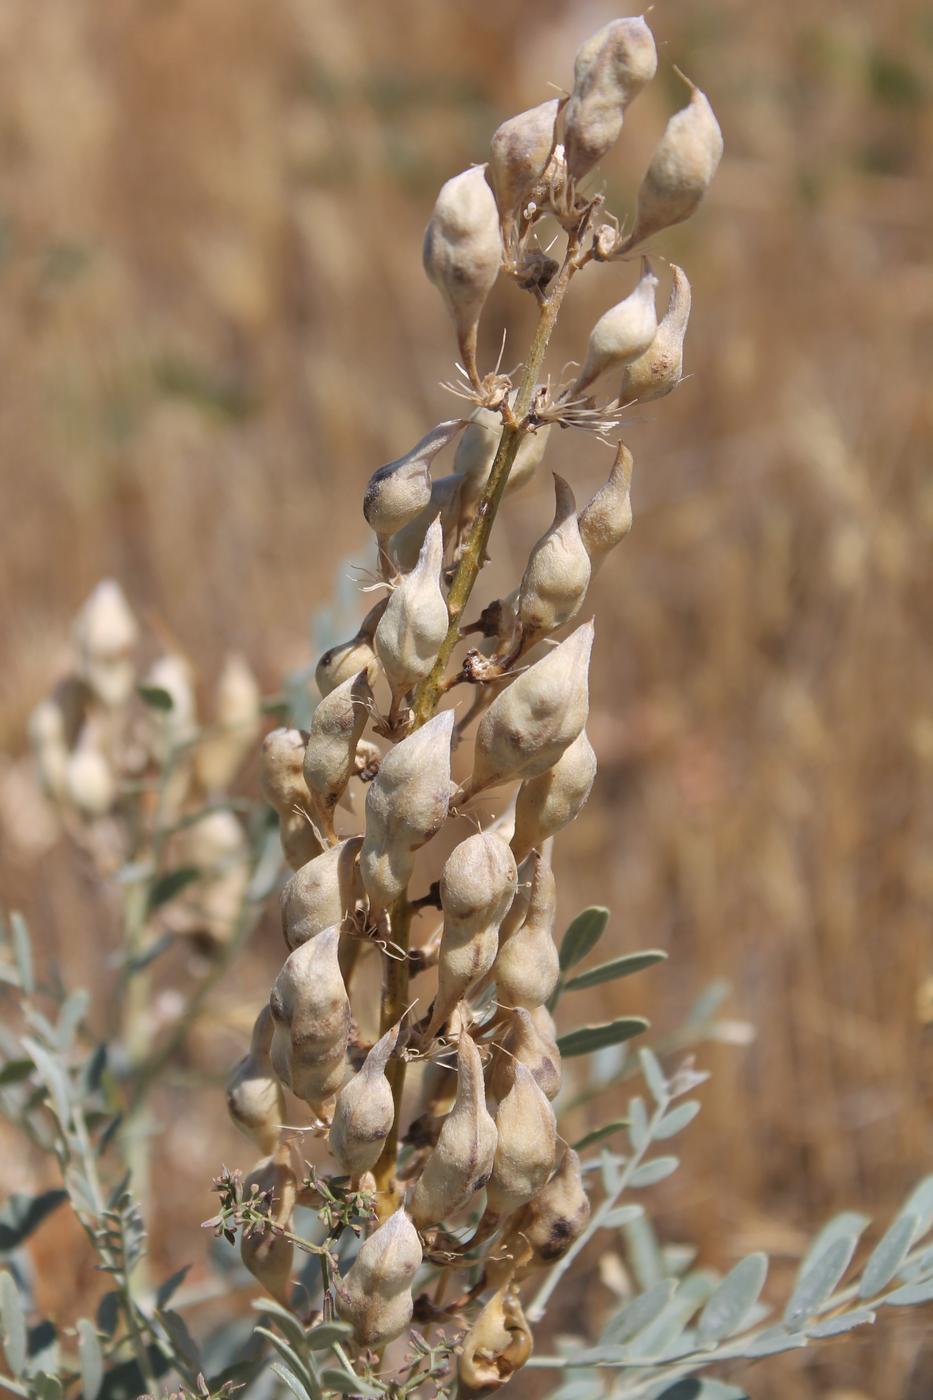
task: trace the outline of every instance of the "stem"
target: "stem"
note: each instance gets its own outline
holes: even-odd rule
[[[406,955],[402,958],[385,956],[381,1024],[381,1035],[385,1033],[402,1018],[409,1005],[409,980],[410,966],[408,956],[410,941],[412,909],[406,896],[402,896],[391,909],[390,916],[392,942]],[[399,1125],[407,1062],[398,1055],[389,1060],[385,1073],[392,1089],[394,1109],[393,1123],[374,1171],[377,1190],[377,1212],[380,1220],[386,1219],[395,1209],[400,1200],[396,1172]]]

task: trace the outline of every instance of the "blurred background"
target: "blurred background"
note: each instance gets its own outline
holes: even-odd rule
[[[748,1249],[769,1248],[790,1274],[811,1231],[836,1208],[890,1213],[930,1162],[931,910],[933,903],[933,475],[933,267],[931,261],[933,11],[919,3],[745,5],[736,0],[670,0],[651,13],[662,64],[603,171],[610,208],[625,213],[668,114],[683,102],[674,61],[711,96],[727,149],[711,194],[693,222],[657,240],[657,252],[685,265],[695,290],[683,386],[632,416],[635,528],[590,592],[598,623],[590,735],[601,761],[592,802],[556,848],[562,924],[586,902],[610,905],[612,951],[662,946],[670,963],[591,994],[595,1018],[637,1011],[663,1035],[715,978],[731,984],[725,1014],[757,1028],[753,1044],[704,1046],[704,1112],[682,1141],[683,1169],[652,1197],[663,1239],[698,1241],[701,1260],[723,1268]],[[570,0],[233,5],[227,0],[6,0],[0,10],[0,458],[0,750],[3,903],[24,909],[39,943],[72,983],[97,981],[116,934],[112,902],[37,798],[25,755],[27,715],[66,667],[69,620],[100,577],[116,577],[148,629],[194,659],[207,685],[231,648],[243,652],[269,692],[315,657],[312,620],[368,543],[359,503],[367,476],[455,408],[439,381],[452,375],[452,337],[439,299],[420,271],[420,237],[440,182],[482,156],[500,120],[570,84],[574,48],[618,9]],[[229,1129],[218,1087],[281,956],[271,913],[212,1003],[163,1095],[154,1177],[157,1265],[203,1264],[210,1178],[221,1164],[249,1166],[250,1148]],[[933,1361],[919,1313],[742,1374],[755,1395],[919,1400],[933,1389]],[[553,510],[545,471],[506,511],[483,601],[511,583]],[[579,278],[556,337],[551,368],[580,355],[592,320],[631,286],[631,270],[615,264]],[[97,1281],[57,1216],[33,1247],[72,1264],[46,1276],[44,1304],[62,1318]],[[612,456],[594,438],[554,432],[546,459],[585,500],[606,475]],[[489,305],[483,363],[490,368],[506,328],[506,366],[521,359],[534,315],[530,299],[504,286]],[[562,1306],[609,1305],[593,1258]],[[34,1186],[34,1164],[15,1148],[5,1185]]]

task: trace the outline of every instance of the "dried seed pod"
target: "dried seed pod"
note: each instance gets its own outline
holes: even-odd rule
[[[496,1216],[504,1216],[523,1205],[547,1182],[553,1170],[557,1148],[556,1122],[551,1105],[525,1065],[516,1064],[513,1087],[499,1105],[496,1116],[497,1142],[492,1174],[487,1186],[488,1210]]]
[[[282,1087],[273,1070],[270,1054],[274,1024],[270,1008],[267,1004],[262,1009],[254,1024],[249,1052],[237,1063],[227,1083],[226,1099],[229,1115],[236,1126],[253,1139],[264,1154],[272,1153],[277,1146],[280,1128],[285,1116],[285,1105]]]
[[[260,756],[260,789],[265,800],[277,813],[280,819],[280,836],[287,861],[293,869],[298,869],[321,852],[322,846],[315,833],[310,817],[311,799],[303,774],[303,761],[308,734],[295,728],[280,727],[270,732],[263,741]]]
[[[549,529],[533,547],[520,585],[517,610],[526,647],[548,635],[571,619],[582,605],[590,579],[590,561],[580,535],[573,491],[564,479],[554,473],[556,505],[554,519]]]
[[[126,704],[132,695],[135,679],[135,668],[132,654],[139,636],[136,620],[118,583],[110,578],[98,583],[78,613],[73,626],[73,640],[77,652],[79,673],[97,699],[108,708],[116,708]]]
[[[462,419],[441,422],[421,439],[407,454],[380,467],[370,478],[364,497],[363,512],[366,520],[380,541],[385,542],[390,536],[403,528],[429,505],[431,493],[430,467],[435,457],[461,429]]]
[[[217,683],[213,729],[201,736],[196,757],[197,774],[207,793],[224,792],[235,776],[247,754],[252,750],[260,729],[262,712],[262,695],[257,680],[245,659],[236,653],[227,657]]]
[[[268,1229],[261,1232],[257,1229],[241,1237],[241,1261],[272,1296],[284,1306],[288,1306],[293,1255],[293,1246],[290,1240]],[[290,1230],[297,1196],[297,1180],[293,1165],[290,1144],[281,1144],[273,1155],[259,1162],[244,1180],[244,1199],[256,1194],[271,1197],[271,1217],[275,1224],[284,1230]]]
[[[327,849],[304,865],[289,878],[281,892],[282,927],[286,946],[292,951],[331,926],[340,926],[353,912],[357,900],[362,894],[357,861],[362,844],[362,837],[351,837]]]
[[[488,1301],[466,1334],[459,1349],[457,1394],[463,1400],[478,1400],[503,1386],[527,1362],[533,1351],[533,1339],[516,1290],[511,1284],[504,1284]]]
[[[633,291],[599,318],[590,334],[583,366],[577,379],[569,392],[569,398],[577,398],[604,373],[617,368],[638,357],[649,347],[657,331],[655,292],[658,281],[647,258],[643,258],[640,279]]]
[[[351,1325],[356,1342],[361,1346],[380,1349],[402,1333],[411,1320],[413,1309],[411,1283],[422,1261],[422,1249],[417,1233],[404,1209],[399,1209],[365,1241],[350,1268],[336,1289],[336,1303],[339,1316]]]
[[[303,760],[303,778],[325,825],[332,832],[334,809],[356,769],[357,748],[372,709],[373,695],[365,670],[361,670],[358,674],[335,687],[318,704],[311,718]]]
[[[494,1097],[501,1101],[513,1087],[516,1062],[523,1065],[532,1073],[537,1084],[548,1099],[553,1100],[559,1091],[561,1082],[561,1060],[556,1047],[542,1036],[531,1015],[526,1009],[519,1007],[509,1013],[508,1029],[503,1039],[502,1048],[496,1052],[490,1083],[490,1089]]]
[[[565,1146],[557,1170],[551,1180],[536,1193],[515,1219],[509,1235],[515,1238],[522,1236],[532,1246],[533,1258],[522,1269],[521,1275],[560,1259],[584,1230],[590,1215],[590,1203],[584,1188],[578,1154],[570,1146]]]
[[[88,818],[98,818],[110,811],[117,797],[117,783],[113,770],[105,755],[97,746],[92,735],[86,735],[75,750],[68,756],[65,774],[65,786],[68,799],[78,811]]]
[[[374,647],[389,682],[394,705],[398,704],[409,690],[430,672],[449,625],[448,607],[441,585],[444,546],[441,522],[437,517],[429,528],[414,569],[402,578],[392,592],[374,637]]]
[[[502,421],[500,413],[478,406],[473,412],[458,445],[454,458],[453,471],[461,480],[460,504],[462,524],[471,519],[487,483],[502,433]],[[544,457],[551,428],[544,426],[524,436],[520,444],[508,478],[505,494],[511,494],[529,481]]]
[[[454,473],[432,480],[429,504],[402,529],[392,536],[389,542],[389,553],[400,573],[408,573],[416,564],[429,527],[436,518],[440,516],[445,546],[455,524],[459,506],[461,479]]]
[[[358,635],[348,641],[329,648],[321,657],[315,669],[315,682],[322,697],[326,698],[340,685],[353,679],[362,671],[371,684],[378,673],[378,664],[370,642]]]
[[[450,753],[454,716],[452,711],[441,712],[396,745],[382,760],[378,773],[366,794],[366,831],[360,857],[361,874],[373,915],[385,909],[404,892],[412,870],[414,852],[431,838],[446,819],[450,794]]]
[[[574,89],[565,109],[564,140],[569,173],[577,180],[583,178],[600,161],[616,142],[622,128],[625,109],[656,73],[657,55],[654,38],[643,17],[628,17],[612,21],[589,38],[577,52],[574,68]]]
[[[723,141],[720,128],[707,97],[691,81],[683,78],[691,92],[688,104],[670,118],[639,189],[635,223],[624,247],[631,248],[660,231],[688,219],[698,207],[716,172],[723,152]]]
[[[458,795],[459,803],[481,790],[517,778],[525,779],[537,776],[552,767],[584,728],[588,712],[588,668],[595,627],[592,621],[577,628],[568,638],[521,674],[498,695],[478,725],[472,777]]]
[[[63,709],[54,696],[41,701],[33,710],[28,720],[28,733],[42,789],[48,796],[57,801],[63,800],[67,796],[69,754],[66,719]]]
[[[494,195],[486,178],[486,166],[475,166],[448,180],[441,188],[424,238],[423,261],[425,272],[440,292],[454,323],[460,352],[471,381],[479,386],[476,358],[478,323],[487,297],[497,278],[502,260],[502,248],[498,212]]]
[[[581,538],[590,558],[594,575],[608,554],[630,531],[633,519],[630,493],[633,464],[632,454],[624,443],[620,442],[612,469],[608,479],[579,514],[578,520]]]
[[[545,773],[522,784],[516,801],[515,828],[511,844],[516,860],[522,860],[530,851],[558,832],[575,819],[588,799],[597,771],[596,756],[584,729],[576,740],[566,749],[556,764]]]
[[[475,1192],[485,1185],[492,1169],[497,1140],[496,1126],[486,1107],[482,1064],[478,1050],[470,1035],[464,1031],[459,1035],[456,1100],[443,1122],[437,1142],[428,1157],[417,1182],[411,1207],[412,1218],[419,1229],[445,1221],[466,1205]]]
[[[356,1176],[375,1167],[394,1119],[393,1091],[385,1074],[385,1068],[396,1046],[400,1023],[394,1026],[372,1046],[361,1068],[338,1093],[328,1141],[332,1153],[343,1171]]]
[[[320,1104],[341,1088],[346,1072],[346,1059],[350,1022],[350,1007],[338,960],[340,930],[335,925],[297,947],[289,956],[275,981],[269,1003],[275,1024],[270,1055],[277,1077],[297,1096],[314,1106]]]
[[[250,876],[249,845],[243,827],[233,812],[226,809],[209,810],[178,832],[172,843],[172,853],[179,866],[188,866],[199,870],[199,877],[184,888],[168,907],[167,912],[173,932],[203,939],[213,945],[222,945],[231,939],[242,909]]]
[[[668,395],[682,379],[684,341],[691,307],[691,288],[685,273],[679,266],[672,264],[673,281],[667,310],[659,325],[652,343],[644,353],[624,367],[619,397],[619,403],[646,402]]]
[[[554,148],[556,119],[561,106],[560,99],[553,98],[504,121],[492,136],[490,148],[489,175],[501,218],[507,244],[516,219],[544,173]]]
[[[545,1004],[556,986],[560,971],[558,951],[552,937],[556,911],[556,884],[548,861],[536,851],[532,856],[534,870],[527,914],[522,926],[506,940],[501,941],[493,970],[499,1001],[504,1005],[525,1007],[528,1011]]]
[[[533,1022],[537,1031],[548,1051],[559,1064],[560,1056],[557,1044],[557,1035],[556,1026],[552,1016],[546,1005],[542,1005],[533,1009],[530,1013]]]

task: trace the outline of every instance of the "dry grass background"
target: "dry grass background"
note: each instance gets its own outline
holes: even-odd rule
[[[663,1031],[714,975],[733,983],[730,1012],[756,1023],[755,1046],[705,1048],[705,1113],[683,1141],[684,1168],[655,1198],[664,1237],[700,1239],[703,1260],[727,1266],[739,1250],[767,1246],[790,1268],[809,1230],[836,1207],[889,1211],[929,1162],[930,911],[933,901],[932,406],[933,278],[930,255],[933,17],[920,3],[742,5],[736,0],[684,0],[653,12],[666,70],[676,60],[712,95],[728,152],[701,216],[659,246],[686,266],[696,289],[685,385],[633,419],[636,530],[599,578],[592,734],[602,762],[594,800],[558,848],[562,915],[592,901],[610,904],[619,947],[665,946],[671,964],[593,997],[596,1014],[641,1010]],[[358,503],[367,475],[451,409],[436,381],[450,372],[450,335],[438,300],[419,272],[419,237],[438,183],[477,157],[498,120],[568,80],[575,43],[615,11],[570,0],[231,5],[228,0],[6,0],[0,11],[0,467],[2,498],[0,726],[4,899],[18,903],[69,978],[97,982],[115,931],[110,903],[63,841],[46,850],[20,762],[26,714],[61,668],[67,622],[99,576],[116,575],[139,610],[211,675],[230,646],[245,651],[270,689],[309,658],[308,620],[365,534]],[[188,1047],[188,1060],[160,1099],[154,1250],[159,1268],[202,1257],[208,1181],[221,1156],[245,1166],[248,1148],[228,1132],[218,1091],[185,1080],[223,1070],[280,954],[270,920]],[[920,1400],[933,1386],[922,1318],[902,1318],[808,1358],[761,1365],[747,1380],[758,1400],[846,1391],[880,1400]],[[606,169],[611,201],[624,206],[677,94],[666,77],[633,108],[623,145]],[[613,268],[581,278],[559,336],[558,359],[578,355],[588,327],[629,273]],[[59,1221],[37,1237],[39,1254],[67,1257],[44,1287],[62,1316],[95,1281]],[[564,433],[547,457],[585,493],[609,467],[600,444]],[[516,565],[551,514],[545,478],[511,508],[503,531]],[[507,362],[525,345],[531,309],[506,288],[488,320],[508,327]],[[14,1155],[4,1184],[22,1188],[34,1165]],[[594,1310],[609,1298],[594,1270],[583,1285]],[[508,578],[503,540],[492,568]]]

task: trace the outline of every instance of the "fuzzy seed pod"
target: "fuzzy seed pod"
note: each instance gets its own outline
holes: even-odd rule
[[[590,1215],[590,1203],[584,1188],[578,1155],[570,1146],[565,1146],[557,1170],[551,1180],[536,1193],[516,1218],[510,1234],[523,1237],[532,1247],[533,1257],[522,1271],[522,1275],[560,1259],[584,1230]]]
[[[374,647],[390,685],[394,704],[398,704],[407,692],[430,672],[449,625],[448,607],[441,585],[444,546],[441,522],[437,517],[429,527],[415,567],[393,590],[375,633]]]
[[[532,856],[534,870],[527,914],[524,923],[511,937],[501,942],[493,970],[499,1002],[509,1006],[520,1006],[530,1010],[545,1004],[553,991],[559,976],[559,954],[552,937],[556,911],[556,884],[548,861],[536,851]]]
[[[269,1003],[275,1024],[271,1048],[271,1060],[277,1076],[298,1097],[313,1105],[321,1104],[341,1087],[346,1073],[346,1059],[350,1022],[350,1007],[338,960],[340,929],[335,926],[323,931],[290,954],[274,983]]]
[[[497,1143],[496,1125],[486,1108],[482,1062],[474,1041],[465,1031],[460,1033],[458,1052],[456,1101],[443,1122],[437,1142],[428,1157],[417,1182],[411,1207],[412,1218],[419,1229],[439,1224],[456,1214],[487,1181],[491,1172]]]
[[[373,1168],[378,1160],[394,1119],[393,1092],[384,1071],[398,1040],[399,1024],[396,1024],[372,1046],[361,1068],[338,1093],[328,1141],[331,1151],[343,1171],[355,1177]]]
[[[243,827],[233,812],[226,809],[208,811],[179,831],[172,841],[172,854],[179,866],[193,867],[199,871],[199,877],[183,889],[167,910],[173,932],[203,939],[215,947],[224,944],[231,938],[242,910],[249,879],[249,847]]]
[[[97,585],[78,613],[73,626],[73,638],[78,657],[78,669],[82,678],[99,701],[108,708],[116,708],[127,703],[133,692],[135,671],[132,654],[138,640],[138,625],[118,583],[107,578]]]
[[[363,512],[366,520],[381,542],[403,528],[429,505],[431,493],[430,467],[435,457],[461,429],[462,420],[448,420],[437,425],[416,444],[407,454],[380,467],[369,480],[364,497]]]
[[[359,879],[358,860],[363,838],[352,837],[326,849],[295,872],[286,883],[281,894],[282,927],[286,945],[291,952],[333,925],[339,926],[351,915],[362,892]]]
[[[462,481],[460,497],[461,516],[464,522],[471,519],[488,480],[502,433],[502,420],[500,414],[478,406],[473,412],[455,453],[453,471]],[[511,494],[530,481],[544,457],[551,428],[546,426],[524,436],[520,444],[508,478],[505,494]]]
[[[582,605],[590,579],[590,561],[580,535],[573,491],[564,479],[554,473],[556,505],[554,519],[549,529],[533,546],[520,586],[517,609],[526,647],[548,635],[571,619]]]
[[[217,684],[213,731],[203,735],[198,746],[196,763],[199,780],[207,793],[224,792],[235,776],[247,754],[251,752],[261,725],[262,697],[258,683],[246,660],[237,653],[226,659]]]
[[[606,371],[618,368],[641,355],[650,345],[657,331],[655,292],[658,280],[645,257],[639,282],[629,296],[611,308],[597,321],[590,334],[583,366],[577,379],[569,392],[569,397],[577,398]]]
[[[515,828],[511,844],[516,860],[521,860],[535,847],[540,847],[545,840],[554,835],[575,819],[588,799],[597,771],[596,755],[584,730],[566,750],[556,764],[545,773],[522,784],[516,801]]]
[[[315,682],[322,697],[326,698],[340,685],[355,678],[362,671],[371,685],[376,676],[378,668],[375,654],[369,641],[359,636],[355,636],[345,643],[339,643],[327,650],[318,661],[315,671]]]
[[[88,818],[98,818],[110,811],[117,797],[117,787],[115,775],[106,757],[90,738],[85,738],[67,758],[67,765],[65,773],[65,786],[68,799],[78,811]]]
[[[389,553],[400,573],[408,573],[417,563],[429,526],[440,515],[445,545],[455,524],[459,508],[459,499],[462,482],[458,475],[452,473],[432,481],[429,504],[402,529],[392,536],[389,542]]]
[[[452,711],[441,712],[396,745],[383,759],[376,777],[368,789],[366,800],[366,831],[360,857],[361,874],[373,915],[385,909],[403,893],[412,870],[414,852],[431,838],[446,819],[450,794],[450,754],[454,715]]]
[[[564,128],[568,172],[579,181],[598,164],[616,142],[622,128],[625,109],[654,76],[657,68],[657,55],[654,38],[643,17],[629,17],[612,21],[589,38],[577,52],[574,68],[574,88],[566,109]]]
[[[510,231],[537,183],[544,173],[555,145],[555,126],[561,99],[555,98],[544,102],[503,122],[493,135],[490,148],[489,175],[507,239]]]
[[[586,722],[588,711],[588,668],[595,627],[592,621],[577,628],[568,638],[521,674],[498,695],[478,725],[475,743],[473,775],[458,795],[458,803],[481,790],[517,778],[526,779],[540,775],[556,763],[566,748],[578,737]]]
[[[487,179],[485,166],[475,166],[447,181],[441,188],[424,238],[423,263],[427,276],[440,292],[455,326],[460,352],[471,381],[479,385],[476,357],[478,323],[487,297],[497,278],[502,260],[502,246],[496,201]]]
[[[548,1181],[554,1166],[557,1149],[556,1121],[550,1104],[525,1065],[515,1064],[513,1087],[499,1105],[496,1117],[497,1142],[492,1175],[487,1186],[488,1210],[496,1216],[505,1216],[523,1205]]]
[[[284,1096],[281,1085],[273,1072],[270,1054],[274,1025],[270,1007],[265,1005],[254,1023],[249,1052],[236,1065],[227,1083],[226,1098],[229,1115],[238,1128],[253,1139],[264,1154],[272,1153],[277,1146],[280,1128],[285,1116]]]
[[[399,1209],[365,1241],[350,1268],[336,1289],[336,1305],[340,1317],[351,1325],[356,1342],[361,1346],[380,1349],[402,1333],[411,1320],[413,1309],[411,1283],[422,1261],[422,1249],[417,1233],[404,1209]]]
[[[537,1031],[549,1053],[560,1062],[560,1056],[557,1044],[557,1035],[556,1026],[552,1016],[546,1005],[540,1005],[531,1011],[531,1017]]]
[[[272,1296],[284,1306],[288,1306],[293,1252],[291,1241],[268,1230],[243,1235],[241,1245],[242,1262]],[[244,1180],[244,1198],[249,1199],[254,1186],[259,1193],[272,1193],[272,1215],[275,1224],[288,1231],[291,1227],[298,1186],[289,1144],[282,1144],[272,1155],[259,1162]]]
[[[660,231],[688,219],[698,207],[716,172],[723,152],[723,140],[720,128],[707,97],[692,83],[684,77],[690,92],[689,104],[671,117],[656,149],[639,190],[635,223],[624,247],[631,248]]]
[[[580,513],[578,520],[581,538],[590,558],[594,575],[611,550],[630,532],[633,518],[630,493],[633,464],[632,454],[624,443],[620,442],[609,478]]]
[[[535,1081],[549,1100],[553,1100],[559,1091],[561,1083],[561,1061],[556,1046],[544,1038],[527,1010],[519,1006],[509,1014],[509,1028],[503,1039],[502,1051],[497,1051],[490,1080],[490,1089],[494,1097],[501,1101],[514,1085],[515,1063],[523,1064],[532,1074]]]
[[[533,1349],[533,1339],[516,1290],[511,1284],[504,1284],[492,1297],[482,1310],[463,1339],[458,1364],[458,1396],[463,1400],[478,1400],[505,1385],[530,1357]]]
[[[47,795],[57,801],[61,801],[66,795],[69,754],[67,736],[66,717],[56,698],[51,697],[42,701],[33,709],[28,722],[28,734],[42,788]]]
[[[659,325],[652,343],[644,353],[624,367],[619,397],[620,404],[651,401],[667,395],[678,385],[682,377],[684,341],[691,308],[691,288],[685,273],[679,266],[672,264],[673,281],[667,310]]]
[[[303,774],[305,782],[326,827],[332,831],[334,809],[356,769],[357,748],[372,709],[373,694],[364,669],[358,674],[335,687],[317,706],[311,718],[303,760]]]
[[[315,834],[310,818],[311,799],[303,774],[303,764],[307,735],[299,729],[280,727],[270,732],[263,741],[260,756],[260,789],[265,800],[279,814],[281,839],[286,858],[293,869],[299,868],[321,852],[321,844]]]

